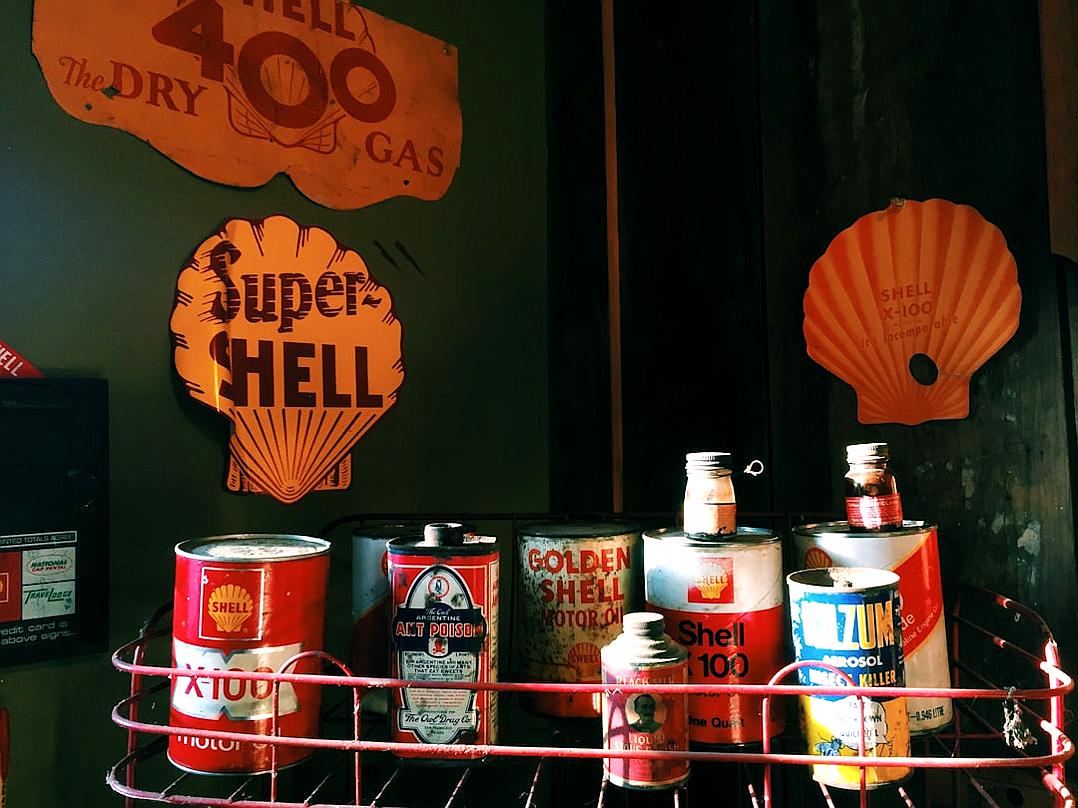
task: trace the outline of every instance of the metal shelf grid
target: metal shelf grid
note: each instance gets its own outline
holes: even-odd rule
[[[131,676],[130,695],[114,707],[111,720],[128,732],[128,753],[107,773],[107,785],[125,798],[127,808],[142,800],[161,804],[258,808],[400,808],[386,799],[414,768],[392,766],[364,800],[364,783],[372,776],[363,764],[386,753],[465,764],[483,759],[526,759],[517,804],[526,808],[541,808],[540,788],[551,766],[564,761],[593,761],[611,757],[692,760],[695,774],[710,764],[739,770],[742,794],[714,795],[703,804],[727,805],[732,797],[754,808],[783,804],[776,782],[815,765],[861,766],[861,790],[842,793],[819,784],[816,803],[833,807],[853,794],[864,807],[885,791],[898,796],[900,806],[929,805],[939,802],[938,789],[927,789],[919,801],[903,786],[875,791],[864,788],[864,766],[909,766],[916,772],[945,769],[950,775],[951,804],[958,804],[961,781],[988,806],[1000,807],[984,777],[994,771],[1021,772],[1059,808],[1076,808],[1075,797],[1066,784],[1064,763],[1075,750],[1065,731],[1064,697],[1074,688],[1072,678],[1061,669],[1057,646],[1048,627],[1035,611],[1009,598],[977,587],[964,587],[954,599],[950,614],[953,688],[822,688],[785,684],[798,665],[787,665],[766,685],[681,685],[617,686],[623,692],[660,692],[764,694],[764,738],[777,705],[803,694],[846,694],[865,696],[949,697],[955,700],[955,725],[948,731],[917,740],[918,754],[909,758],[819,757],[781,748],[796,749],[797,740],[765,742],[759,751],[606,751],[596,743],[582,745],[553,724],[549,744],[443,745],[396,743],[378,739],[379,722],[363,721],[362,698],[371,688],[398,688],[417,683],[352,676],[347,666],[323,651],[306,651],[285,662],[276,674],[203,670],[205,678],[269,681],[274,703],[273,735],[257,738],[273,748],[271,772],[246,778],[217,795],[194,794],[215,778],[173,772],[152,786],[141,783],[139,771],[155,758],[163,758],[165,736],[182,734],[209,740],[250,742],[251,735],[213,730],[177,729],[139,717],[145,703],[167,695],[170,679],[186,672],[169,666],[145,664],[151,641],[170,636],[170,628],[160,626],[169,608],[159,609],[136,638],[113,653],[113,666]],[[276,726],[279,689],[283,683],[307,683],[343,695],[323,722],[323,730],[334,723],[347,729],[345,738],[281,736]],[[280,782],[289,775],[276,766],[277,749],[283,746],[337,751],[338,761],[298,802],[285,800]],[[508,695],[529,692],[603,692],[604,685],[499,682],[485,684],[423,681],[422,688],[489,690]],[[481,767],[469,766],[440,775],[446,797],[432,804],[463,808],[462,795]],[[574,792],[591,794],[583,804],[612,808],[615,789],[597,774],[591,788],[574,782]],[[332,778],[347,780],[348,802],[315,802]],[[324,660],[326,671],[323,675],[290,673],[298,661],[313,657]],[[687,808],[690,793],[683,787],[666,792],[669,806]],[[1005,687],[993,680],[1002,674],[1009,681],[1032,681],[1033,686]],[[998,626],[1013,627],[1019,637],[1004,638]],[[568,805],[560,795],[546,804]],[[424,767],[422,779],[438,779]]]

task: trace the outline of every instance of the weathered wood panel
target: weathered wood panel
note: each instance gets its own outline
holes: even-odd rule
[[[911,427],[858,425],[853,391],[838,379],[830,381],[829,428],[834,505],[838,505],[844,443],[873,439],[891,442],[908,516],[939,520],[947,581],[975,581],[1016,597],[1041,610],[1062,639],[1069,659],[1075,659],[1076,582],[1066,400],[1057,287],[1049,252],[1036,6],[1010,3],[925,2],[899,4],[822,4],[768,12],[762,26],[763,97],[765,128],[765,167],[773,154],[789,153],[788,162],[819,159],[817,170],[769,171],[765,194],[770,235],[789,212],[787,201],[814,197],[815,205],[805,207],[809,231],[780,263],[768,262],[768,288],[781,283],[806,288],[808,269],[832,236],[869,210],[882,209],[893,195],[919,199],[941,197],[973,205],[1002,230],[1017,260],[1024,299],[1021,326],[1015,338],[973,378],[970,418]],[[819,428],[819,423],[804,419],[798,424],[776,424],[776,431]],[[774,350],[804,352],[803,340],[784,339]],[[774,133],[794,127],[806,140],[790,144]],[[793,56],[783,53],[793,34]],[[790,16],[801,17],[791,29]]]

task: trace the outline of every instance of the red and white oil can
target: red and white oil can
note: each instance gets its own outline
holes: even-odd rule
[[[497,682],[498,654],[499,553],[494,537],[467,536],[461,524],[438,523],[426,525],[422,537],[402,537],[388,541],[388,570],[391,589],[390,668],[391,677],[413,681]],[[497,737],[497,697],[493,691],[436,689],[414,686],[395,689],[390,714],[390,733],[392,741],[434,744],[493,744]]]
[[[197,673],[206,669],[274,673],[291,657],[303,651],[322,649],[330,544],[324,540],[300,536],[245,534],[191,540],[177,544],[172,647],[173,667],[192,671],[190,676],[177,676],[172,680],[170,726],[263,735],[271,734],[273,709],[272,686],[268,681],[208,678]],[[271,746],[264,744],[171,735],[167,757],[179,768],[198,773],[225,774],[253,774],[270,770]],[[282,735],[311,736],[318,732],[320,689],[315,686],[281,684],[279,696],[279,726]],[[310,750],[281,746],[278,751],[278,766],[289,766],[310,754]],[[302,660],[289,671],[297,673],[317,673],[320,665],[314,660]]]
[[[782,557],[780,539],[770,531],[739,526],[736,534],[700,539],[671,528],[644,533],[646,608],[664,615],[669,636],[689,650],[689,681],[695,684],[766,684],[784,663],[784,636]],[[750,744],[762,741],[762,696],[735,693],[691,696],[689,700],[689,731],[692,744],[701,747]],[[782,717],[772,712],[770,729],[773,736],[783,731]]]
[[[613,520],[600,522],[587,521],[524,525],[518,530],[515,589],[515,625],[519,633],[515,643],[516,673],[523,681],[598,683],[600,679],[600,649],[619,635],[624,615],[639,608],[641,557],[640,527],[633,523]],[[562,717],[595,717],[598,713],[592,693],[522,693],[523,704],[535,712]]]

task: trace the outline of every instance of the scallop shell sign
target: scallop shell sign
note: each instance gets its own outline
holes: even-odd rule
[[[175,368],[192,398],[224,415],[230,422],[228,489],[265,493],[289,505],[313,490],[346,488],[350,481],[349,454],[357,441],[395,404],[405,375],[401,354],[401,329],[389,292],[372,277],[363,259],[322,229],[301,226],[282,215],[259,221],[234,219],[200,245],[179,275],[171,324]]]
[[[198,176],[221,183],[249,187],[262,185],[279,173],[287,173],[300,191],[319,204],[339,209],[354,209],[399,195],[435,200],[446,192],[459,165],[462,136],[456,47],[343,0],[34,0],[33,48],[53,98],[68,114],[84,122],[116,128],[132,133]]]
[[[931,420],[966,418],[969,413],[969,382],[972,374],[1009,341],[1018,328],[1021,300],[1016,263],[1000,231],[972,207],[934,198],[924,202],[896,200],[886,210],[869,213],[838,235],[812,267],[804,303],[804,333],[810,357],[856,389],[859,422],[914,425]]]

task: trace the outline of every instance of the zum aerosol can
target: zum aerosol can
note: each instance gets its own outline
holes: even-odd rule
[[[858,566],[891,570],[898,575],[902,614],[902,646],[907,687],[949,688],[950,678],[936,525],[907,520],[900,526],[883,531],[852,528],[845,522],[820,523],[796,528],[794,533],[798,557],[805,567]],[[953,721],[953,706],[950,698],[908,698],[907,705],[911,735],[930,733],[948,726]]]
[[[730,536],[696,538],[671,528],[644,533],[646,608],[663,614],[669,634],[690,651],[689,678],[693,684],[766,684],[784,663],[783,636],[784,630],[781,540],[773,532],[743,526]],[[735,694],[691,696],[689,700],[690,741],[697,747],[738,745],[762,742],[762,696]],[[783,730],[781,711],[772,711],[771,730],[774,736]]]
[[[494,537],[465,536],[462,525],[454,523],[426,524],[422,537],[402,537],[388,541],[388,568],[392,594],[390,674],[395,678],[414,681],[431,680],[487,683],[497,681],[499,553]],[[414,686],[395,689],[390,724],[392,741],[433,744],[491,744],[497,739],[497,693],[483,690],[446,690]]]
[[[209,678],[195,673],[204,669],[274,673],[294,654],[322,648],[330,544],[321,539],[296,536],[248,534],[190,540],[177,544],[172,647],[173,667],[192,670],[192,675],[172,678],[169,725],[176,727],[267,735],[271,732],[273,710],[272,687],[269,681]],[[251,775],[271,769],[270,745],[171,734],[167,756],[178,768],[198,773]],[[316,736],[319,724],[320,687],[283,683],[279,689],[280,734],[292,736]],[[281,746],[278,751],[278,765],[290,765],[311,754],[309,749]],[[320,662],[304,659],[289,671],[297,673],[319,673]]]
[[[900,611],[897,575],[890,571],[867,568],[818,568],[791,573],[788,577],[792,632],[797,661],[817,661],[835,667],[850,677],[857,687],[905,687]],[[864,724],[860,718],[860,702],[856,696],[800,696],[805,737],[809,754],[835,758],[858,754],[860,738],[863,731],[866,757],[906,757],[910,755],[910,737],[905,697],[864,698]],[[860,771],[857,767],[825,764],[813,766],[813,779],[828,785],[849,789],[860,788]],[[910,768],[869,766],[865,769],[867,789],[897,784],[910,775]],[[799,669],[799,684],[841,688],[846,682],[824,667],[807,666]]]
[[[573,522],[525,525],[518,529],[515,622],[520,634],[515,642],[516,672],[524,681],[598,683],[600,679],[600,649],[619,635],[624,615],[639,608],[641,557],[640,526],[629,522],[608,521],[600,522]],[[598,714],[591,693],[522,693],[524,704],[535,712],[562,717],[593,717]]]
[[[683,693],[625,693],[615,689],[602,695],[602,713],[604,748],[614,750],[686,751],[688,747],[688,696]],[[602,683],[623,685],[684,684],[688,683],[688,652],[665,634],[665,623],[661,614],[649,612],[625,614],[622,633],[601,651]],[[689,774],[689,761],[622,758],[604,758],[604,770],[611,784],[629,789],[652,790],[669,788],[685,781]]]

